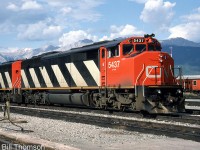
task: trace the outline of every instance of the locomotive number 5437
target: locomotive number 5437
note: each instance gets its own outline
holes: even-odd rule
[[[119,59],[118,61],[114,61],[108,62],[108,68],[118,68],[120,64],[120,63]]]

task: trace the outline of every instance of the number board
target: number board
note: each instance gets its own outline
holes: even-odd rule
[[[144,39],[142,38],[137,38],[133,39],[133,42],[136,43],[143,43],[144,41]]]

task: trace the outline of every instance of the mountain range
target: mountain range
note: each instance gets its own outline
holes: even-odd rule
[[[177,67],[182,67],[183,74],[186,75],[199,75],[200,73],[200,43],[198,43],[184,39],[185,38],[171,38],[173,39],[161,40],[160,41],[162,46],[162,50],[171,54],[172,52],[172,56],[174,59],[176,68]],[[46,52],[55,51],[64,51],[77,47],[81,47],[81,46],[93,43],[93,41],[86,39],[77,42],[73,44],[66,45],[63,47],[55,46],[51,45],[47,45],[43,47],[35,49],[29,48],[10,50],[6,48],[1,48],[0,46],[0,63],[14,60],[32,58],[30,57],[35,56]]]
[[[165,40],[160,40],[160,41],[163,47],[164,46],[170,46],[168,45],[175,46],[180,46],[184,47],[182,46],[191,47],[200,47],[200,43],[198,43],[191,41],[185,39],[180,37],[176,37],[178,38],[172,38]]]
[[[200,75],[200,43],[196,43],[185,39],[183,38],[175,38],[171,39],[165,40],[160,41],[162,46],[162,50],[171,54],[171,52],[175,63],[175,67],[181,67],[182,69],[182,73],[185,75]]]

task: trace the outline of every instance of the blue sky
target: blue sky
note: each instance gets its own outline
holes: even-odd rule
[[[196,42],[200,42],[200,0],[1,0],[0,9],[0,47],[7,48],[36,48],[51,44],[63,46],[88,38],[94,41],[105,40],[110,40],[119,37],[129,37],[135,35],[142,35],[146,33],[155,33],[157,38],[160,40],[177,37],[182,37]]]

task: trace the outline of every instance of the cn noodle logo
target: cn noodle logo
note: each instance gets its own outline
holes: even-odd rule
[[[160,68],[157,66],[147,66],[146,69],[146,76],[149,78],[161,78],[161,68]]]

